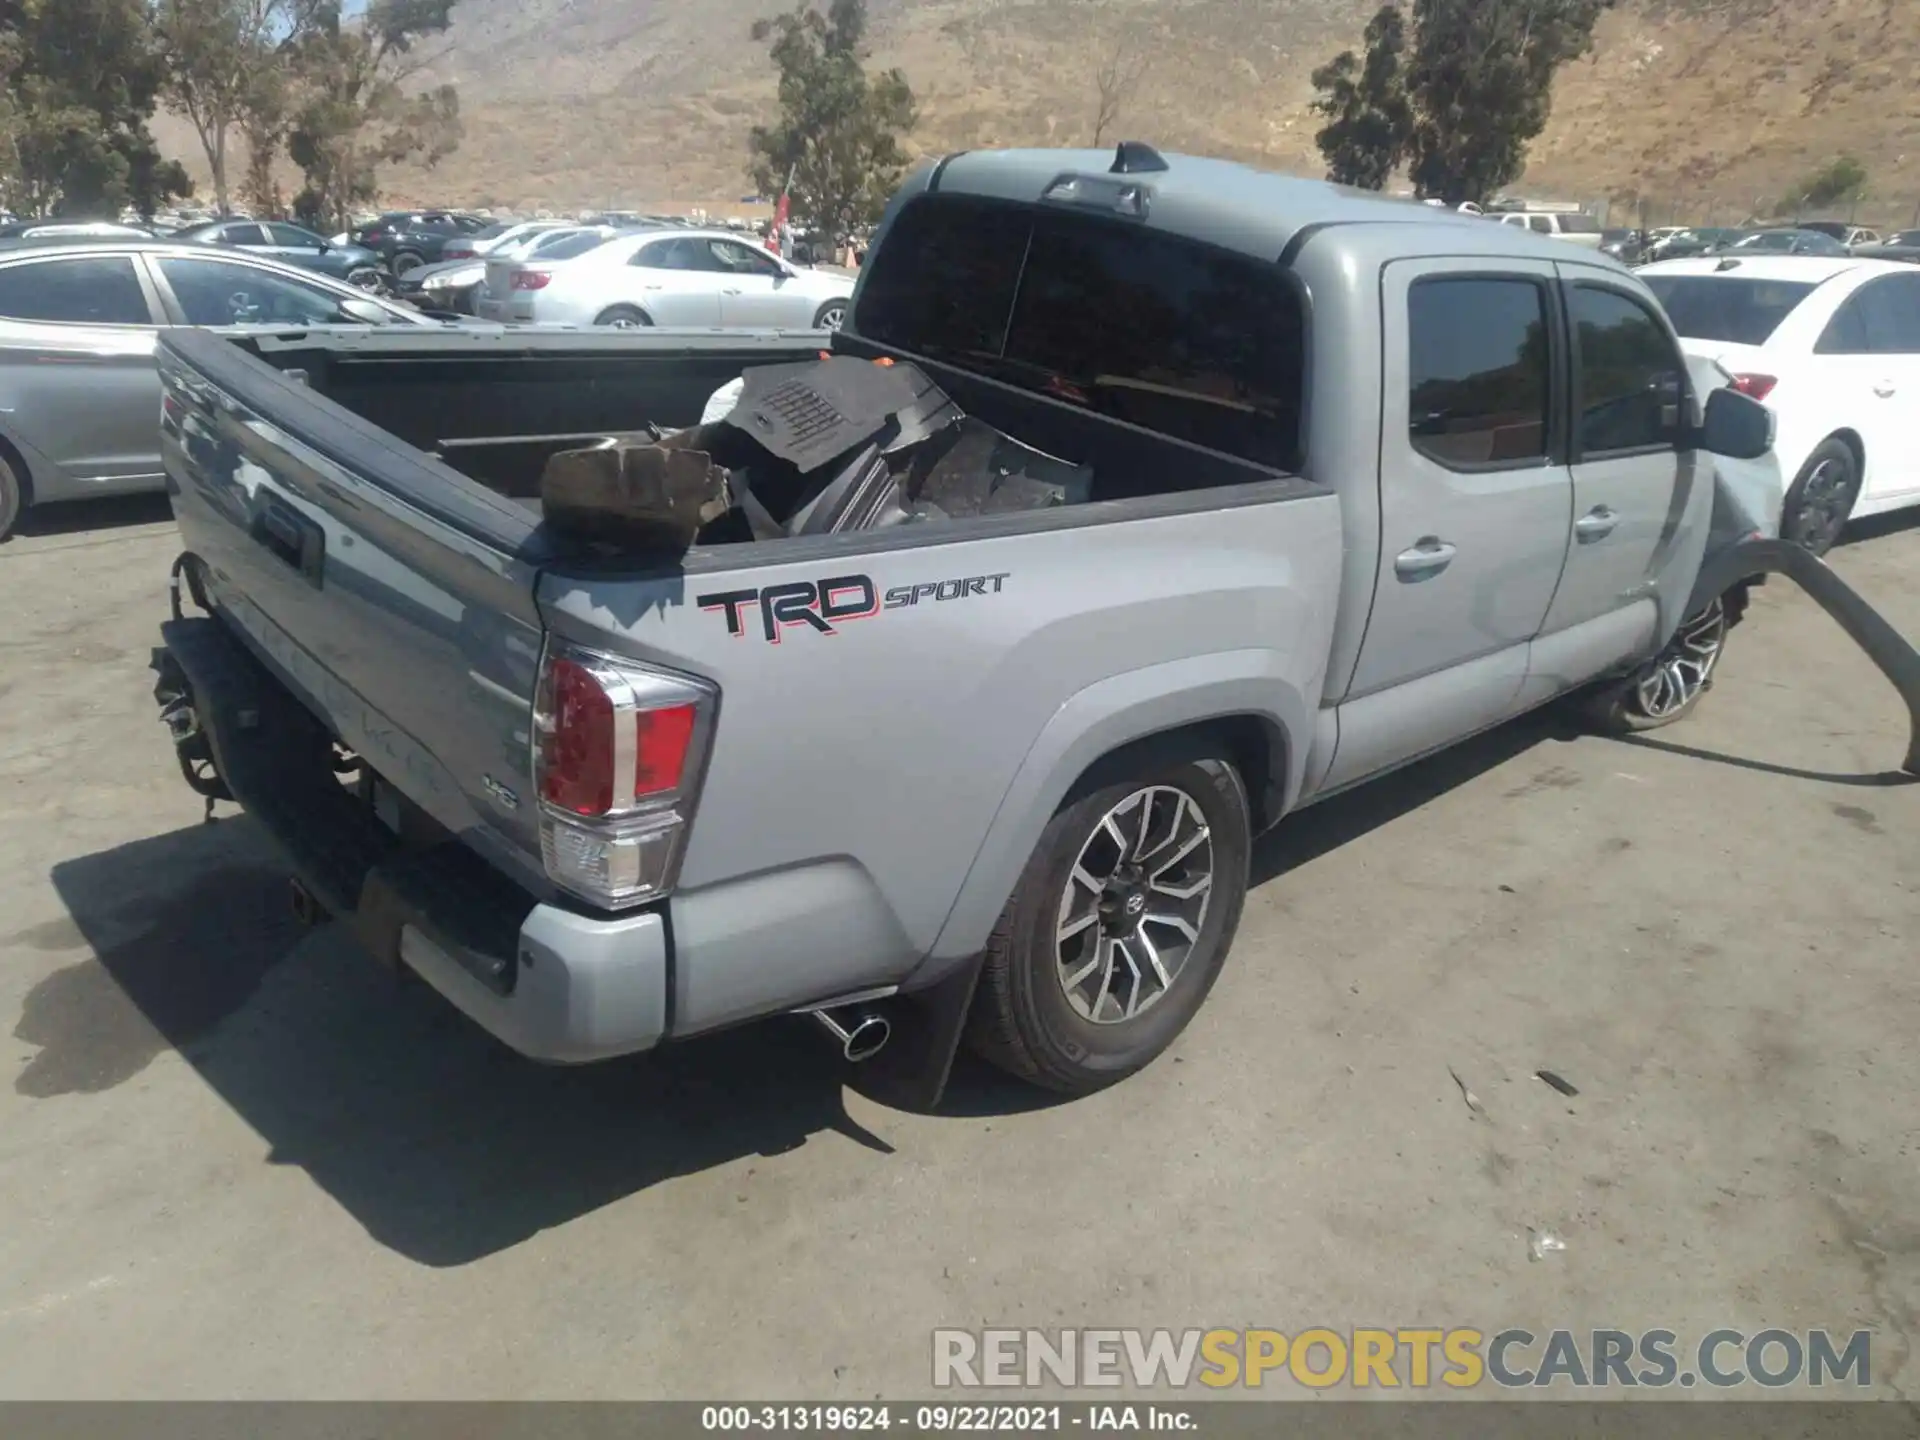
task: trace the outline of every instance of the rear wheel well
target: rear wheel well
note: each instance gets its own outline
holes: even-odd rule
[[[1200,758],[1218,758],[1230,761],[1238,772],[1246,792],[1255,835],[1278,822],[1282,812],[1287,772],[1287,740],[1273,720],[1243,713],[1195,721],[1130,741],[1095,761],[1076,780],[1061,803],[1067,806],[1080,796],[1149,765]]]

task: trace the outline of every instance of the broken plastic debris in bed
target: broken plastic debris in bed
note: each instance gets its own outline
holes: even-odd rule
[[[693,546],[856,531],[1085,503],[1092,498],[1092,469],[1053,457],[966,415],[921,369],[909,364],[877,365],[845,356],[756,369],[743,376],[738,399],[723,418],[669,434],[618,435],[550,457],[542,477],[542,512],[555,532],[593,545],[676,555]]]

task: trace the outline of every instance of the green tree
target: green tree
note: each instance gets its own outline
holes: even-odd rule
[[[283,45],[307,18],[300,0],[156,0],[154,25],[165,67],[161,95],[191,122],[209,165],[217,208],[224,214],[229,210],[229,141],[260,109],[273,110],[283,86]]]
[[[451,84],[416,91],[410,85],[433,59],[421,50],[422,43],[446,33],[454,0],[372,0],[351,20],[342,17],[338,0],[324,0],[310,27],[291,51],[299,76],[287,131],[287,149],[307,182],[296,206],[302,216],[344,227],[353,208],[376,197],[379,165],[414,160],[430,166],[456,149],[462,136],[458,92]]]
[[[1775,209],[1775,215],[1798,214],[1807,209],[1823,209],[1859,200],[1867,194],[1869,176],[1864,165],[1853,155],[1842,155],[1804,177],[1793,190],[1779,201]]]
[[[825,16],[805,2],[791,12],[754,24],[752,38],[768,45],[779,74],[779,121],[772,126],[755,126],[750,137],[750,173],[761,194],[790,193],[794,218],[835,244],[857,226],[877,218],[909,163],[900,138],[916,124],[914,98],[904,75],[897,68],[869,77],[865,70],[866,0],[833,0]]]
[[[187,180],[179,165],[161,158],[147,128],[165,72],[143,0],[0,0],[0,88],[4,88],[4,197],[9,208],[26,215],[110,216],[131,204],[148,215],[171,195],[185,193]]]
[[[1524,172],[1527,147],[1543,130],[1550,115],[1552,84],[1560,66],[1589,53],[1597,19],[1615,0],[1413,0],[1414,42],[1406,76],[1407,95],[1415,116],[1409,147],[1411,175],[1420,194],[1455,205],[1466,200],[1484,203]]]
[[[1404,85],[1405,20],[1397,5],[1384,5],[1365,29],[1365,62],[1348,50],[1310,76],[1318,94],[1311,108],[1328,121],[1315,137],[1327,165],[1329,180],[1380,191],[1405,158],[1413,129],[1413,116]]]

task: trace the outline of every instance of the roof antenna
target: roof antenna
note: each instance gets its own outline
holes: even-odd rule
[[[1152,147],[1142,142],[1123,141],[1118,144],[1114,161],[1108,173],[1131,174],[1167,171],[1169,167],[1165,159]]]

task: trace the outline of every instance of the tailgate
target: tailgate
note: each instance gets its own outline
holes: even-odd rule
[[[384,778],[482,854],[533,882],[543,880],[531,797],[528,725],[543,633],[532,595],[538,563],[534,513],[496,496],[321,397],[215,334],[176,329],[163,334],[157,353],[163,386],[162,449],[185,547],[203,560],[214,602],[260,657]]]

